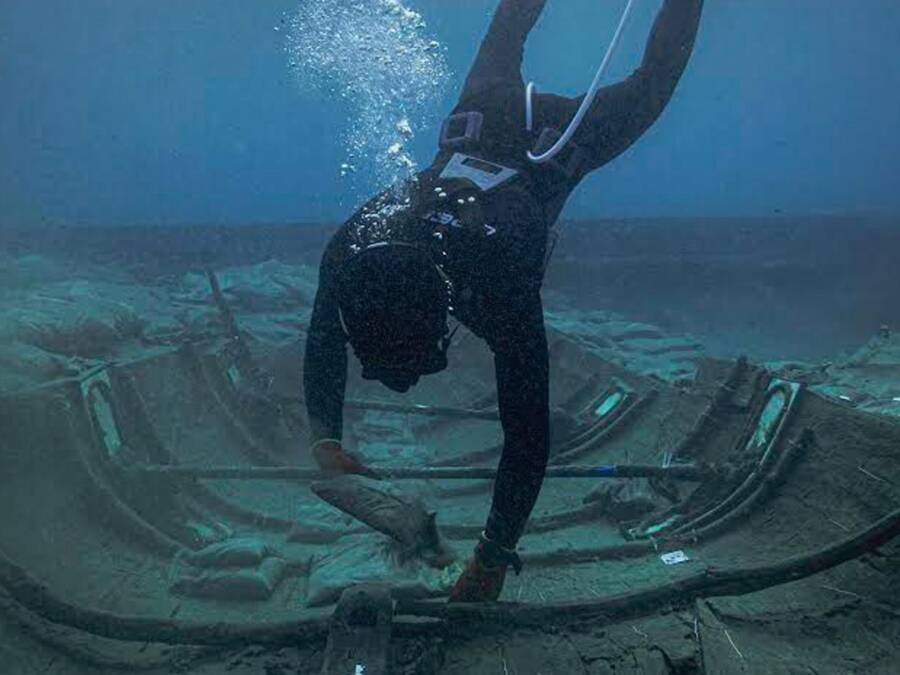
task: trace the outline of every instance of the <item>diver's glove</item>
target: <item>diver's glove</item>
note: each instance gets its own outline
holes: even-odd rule
[[[317,441],[311,446],[311,454],[320,468],[326,475],[333,476],[348,474],[356,474],[374,478],[379,478],[378,474],[354,454],[345,450],[338,439],[325,438]]]
[[[512,566],[518,576],[523,565],[515,550],[505,548],[482,533],[480,540],[475,549],[474,555],[451,591],[449,602],[492,602],[498,599],[503,587],[508,567]]]

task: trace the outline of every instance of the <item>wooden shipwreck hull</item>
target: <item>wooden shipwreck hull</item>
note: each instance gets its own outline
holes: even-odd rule
[[[487,355],[465,343],[451,375],[419,391],[415,406],[359,383],[347,412],[348,435],[387,478],[366,495],[380,512],[378,531],[318,498],[309,488],[316,476],[304,447],[304,413],[289,386],[262,380],[228,344],[185,345],[0,399],[2,482],[0,493],[0,591],[3,643],[27,646],[33,666],[55,662],[55,672],[223,672],[344,672],[348,662],[334,655],[359,630],[360,659],[374,658],[366,673],[743,672],[809,667],[808,672],[891,672],[899,608],[890,590],[900,567],[892,539],[900,530],[898,479],[900,423],[889,417],[863,413],[745,361],[701,360],[693,377],[675,383],[632,373],[560,335],[551,336],[553,440],[551,473],[522,543],[523,575],[509,579],[500,604],[447,606],[442,598],[481,531],[500,440]],[[344,590],[372,587],[372,624],[354,608],[333,612]],[[436,522],[443,555],[428,557],[415,538]],[[392,539],[392,522],[409,517],[402,535]],[[831,637],[843,631],[855,636],[861,648]],[[380,489],[393,495],[390,510],[379,505]]]

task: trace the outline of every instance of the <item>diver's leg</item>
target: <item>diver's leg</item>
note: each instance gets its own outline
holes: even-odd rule
[[[615,158],[636,141],[657,119],[671,98],[691,55],[699,23],[703,0],[667,0],[654,23],[641,65],[625,81],[600,89],[591,109],[573,138],[573,145],[577,145],[584,157],[572,186],[584,176]],[[537,138],[546,127],[562,133],[566,130],[583,102],[585,96],[573,97],[537,93],[534,98],[534,133]]]
[[[525,43],[529,34],[544,8],[547,0],[501,0],[489,28],[487,35],[483,41],[468,75],[460,99],[460,103],[490,87],[500,84],[518,84],[523,86],[521,71]]]
[[[670,100],[690,58],[699,26],[703,0],[666,0],[656,19],[640,66],[626,80],[600,90],[590,112],[574,138],[575,143],[588,152],[589,160],[583,170],[583,175],[609,162],[629,147],[658,119]],[[583,97],[574,100],[580,105]]]

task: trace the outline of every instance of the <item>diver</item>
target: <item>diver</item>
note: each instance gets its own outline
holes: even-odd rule
[[[487,523],[469,563],[451,592],[450,601],[491,601],[499,598],[508,568],[522,569],[516,549],[540,491],[549,457],[549,360],[540,293],[553,227],[569,195],[585,176],[619,156],[653,124],[670,100],[692,52],[704,0],[666,0],[655,21],[641,64],[626,80],[600,89],[572,140],[552,161],[537,163],[532,158],[555,146],[584,100],[535,92],[524,84],[521,69],[525,43],[547,0],[501,0],[453,111],[441,130],[439,151],[431,165],[408,182],[379,194],[359,209],[332,237],[321,260],[319,284],[306,343],[303,377],[313,456],[325,472],[373,474],[369,466],[342,447],[342,413],[347,375],[347,342],[361,363],[363,377],[404,393],[423,376],[445,370],[452,333],[447,325],[449,315],[486,341],[494,356],[498,402],[504,442]]]

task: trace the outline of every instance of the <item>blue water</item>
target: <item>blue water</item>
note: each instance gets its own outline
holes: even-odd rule
[[[371,171],[378,157],[362,162],[362,180],[351,181],[340,172],[348,157],[344,140],[360,120],[350,104],[298,86],[285,52],[286,26],[299,10],[314,4],[348,5],[343,0],[195,1],[38,0],[0,5],[0,224],[156,224],[338,221],[365,195],[382,187]],[[900,137],[895,130],[900,111],[900,6],[890,0],[793,0],[719,0],[707,4],[696,52],[672,104],[658,124],[630,151],[587,181],[571,200],[565,214],[574,218],[895,213],[900,204],[894,178],[900,169]],[[551,1],[527,48],[526,75],[545,89],[573,94],[585,89],[624,3],[595,0]],[[406,0],[427,21],[426,36],[439,42],[451,74],[444,87],[417,110],[419,127],[409,152],[417,162],[427,162],[435,148],[436,122],[450,107],[492,11],[494,0]],[[610,77],[615,80],[633,69],[659,0],[642,0]]]

